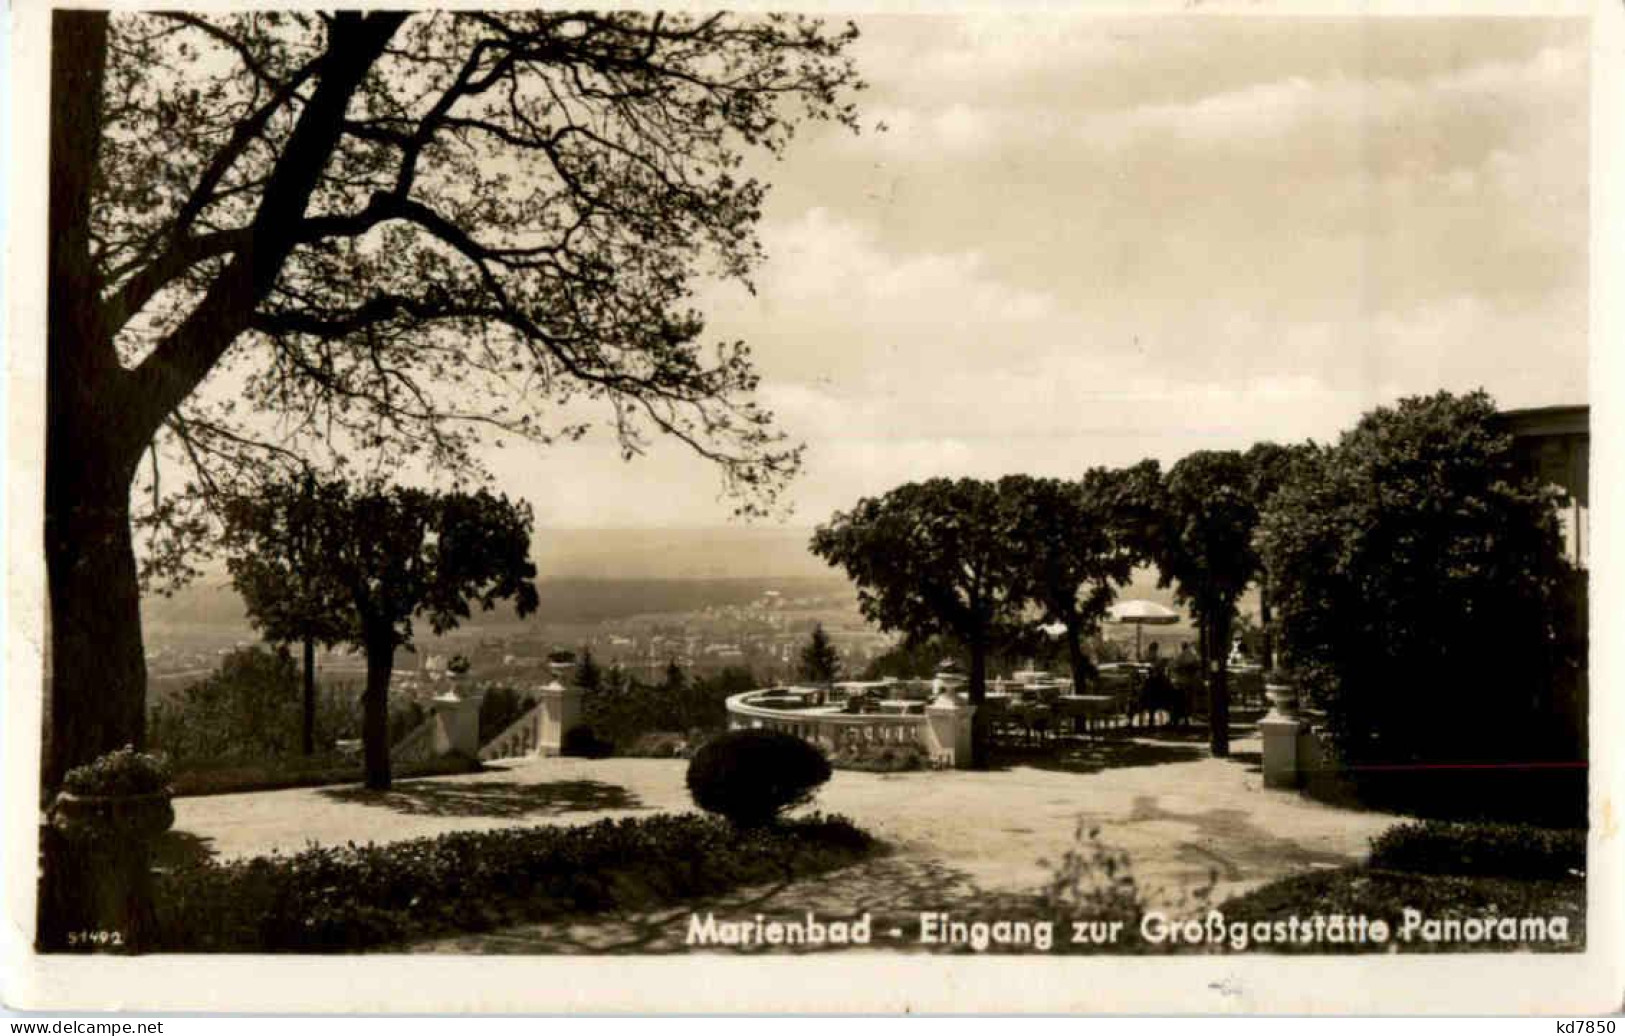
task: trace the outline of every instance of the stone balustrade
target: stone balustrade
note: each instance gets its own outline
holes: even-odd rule
[[[478,758],[482,761],[522,757],[537,754],[540,738],[541,705],[533,707],[511,723],[479,750]]]
[[[537,705],[511,724],[478,751],[481,761],[534,755],[555,756],[562,754],[564,736],[580,723],[582,688],[566,687],[556,681],[538,691],[539,701]]]
[[[730,729],[766,729],[789,733],[832,752],[843,746],[855,743],[877,744],[918,744],[931,760],[943,766],[965,767],[969,765],[969,731],[974,708],[948,696],[940,697],[915,714],[869,713],[850,713],[829,705],[787,709],[770,691],[753,691],[731,696],[727,702]],[[763,704],[764,697],[773,704]]]

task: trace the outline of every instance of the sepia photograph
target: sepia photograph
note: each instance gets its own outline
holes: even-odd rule
[[[10,988],[30,1006],[264,1009],[266,992],[228,992],[261,965],[270,984],[301,958],[353,960],[277,1004],[338,1010],[1167,1011],[1618,1010],[1618,817],[1598,774],[1620,717],[1593,702],[1593,520],[1592,402],[1603,393],[1598,257],[1609,234],[1598,110],[1619,13],[1585,4],[1373,11],[1203,4],[1033,7],[276,9],[272,6],[20,7],[12,65],[38,76],[12,95],[6,773]],[[509,990],[444,992],[432,976],[478,958]]]

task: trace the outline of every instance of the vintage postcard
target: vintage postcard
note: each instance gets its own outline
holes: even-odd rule
[[[13,8],[8,180],[5,999],[15,1008],[158,1011],[1464,1013],[1609,1013],[1621,1007],[1617,624],[1616,481],[1622,21],[1620,5],[962,5],[489,7],[51,6]]]

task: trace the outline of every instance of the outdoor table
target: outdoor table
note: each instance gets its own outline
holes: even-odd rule
[[[1075,732],[1082,732],[1087,722],[1104,718],[1111,715],[1117,707],[1119,699],[1116,695],[1102,694],[1090,694],[1088,695],[1062,695],[1056,701],[1057,710],[1060,715],[1072,718]]]

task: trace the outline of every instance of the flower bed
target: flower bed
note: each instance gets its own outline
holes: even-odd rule
[[[846,819],[818,815],[744,832],[720,820],[690,815],[658,815],[652,817],[604,821],[580,827],[547,827],[459,833],[380,846],[315,847],[289,857],[276,855],[229,863],[206,862],[161,874],[158,892],[159,937],[155,949],[167,952],[299,952],[359,950],[433,934],[477,931],[569,913],[651,906],[752,883],[820,873],[852,863],[876,851],[876,842]]]
[[[854,742],[840,746],[830,756],[831,765],[836,769],[882,773],[917,771],[932,768],[932,762],[923,749],[915,743],[887,744],[882,743]]]

